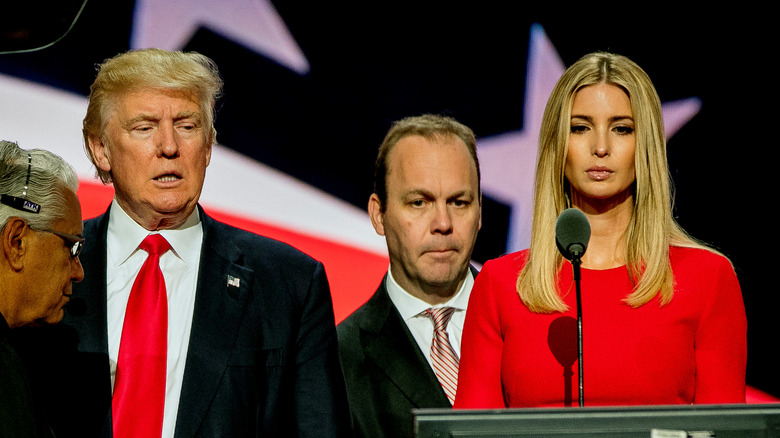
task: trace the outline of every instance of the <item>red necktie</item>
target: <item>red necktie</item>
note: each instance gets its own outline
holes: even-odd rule
[[[160,234],[151,234],[138,246],[149,254],[132,287],[126,310],[120,345],[112,404],[113,432],[115,438],[160,437],[162,428],[166,381],[167,329],[168,320],[166,286],[159,265],[159,259],[171,246]]]
[[[432,318],[434,326],[434,331],[431,349],[431,356],[434,372],[440,383],[451,404],[454,403],[457,386],[457,381],[459,360],[451,345],[446,329],[448,322],[456,309],[452,307],[443,307],[441,308],[430,308],[426,310],[426,314]]]

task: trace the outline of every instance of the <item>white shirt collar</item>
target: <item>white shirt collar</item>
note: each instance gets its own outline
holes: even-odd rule
[[[108,266],[119,266],[134,254],[145,237],[156,232],[151,232],[143,228],[128,215],[114,199],[111,204],[107,237],[108,257]],[[202,233],[198,209],[196,208],[182,225],[174,229],[159,230],[159,232],[169,243],[174,254],[191,267],[197,267],[200,256],[200,248]]]
[[[474,282],[474,278],[470,269],[468,270],[466,278],[457,293],[448,302],[438,305],[432,306],[424,301],[406,292],[395,280],[392,275],[390,267],[388,268],[385,286],[392,301],[405,321],[406,321],[419,315],[427,309],[433,307],[453,307],[458,310],[466,311],[471,289]]]

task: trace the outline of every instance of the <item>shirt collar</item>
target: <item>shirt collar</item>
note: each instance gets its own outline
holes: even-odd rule
[[[156,232],[151,232],[145,229],[131,218],[114,199],[110,207],[110,211],[107,238],[108,256],[108,264],[115,267],[124,263],[136,250],[145,237]],[[170,244],[174,254],[191,267],[197,266],[200,255],[200,249],[202,237],[202,229],[198,209],[196,208],[184,223],[177,228],[158,231]]]
[[[405,321],[410,319],[419,315],[427,309],[433,307],[453,307],[457,310],[466,310],[471,290],[474,282],[474,278],[470,268],[468,271],[466,278],[458,291],[450,300],[445,303],[433,306],[405,291],[395,280],[392,275],[390,267],[388,268],[385,286],[392,301]]]

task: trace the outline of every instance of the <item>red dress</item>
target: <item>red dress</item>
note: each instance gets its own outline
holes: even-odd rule
[[[747,323],[740,287],[734,271],[727,259],[705,250],[671,247],[670,257],[675,278],[675,293],[670,303],[661,307],[657,297],[639,308],[633,308],[623,302],[632,287],[625,267],[605,270],[582,269],[581,289],[582,293],[584,405],[642,405],[745,402],[746,335]],[[571,265],[567,262],[559,275],[559,290],[570,290],[564,301],[571,307],[566,313],[540,314],[530,312],[521,302],[515,289],[516,279],[527,258],[527,250],[486,262],[477,278],[470,298],[463,334],[456,408],[550,407],[578,405],[578,384],[576,298]]]

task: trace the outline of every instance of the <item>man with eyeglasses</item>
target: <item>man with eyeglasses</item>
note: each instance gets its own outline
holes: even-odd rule
[[[34,385],[24,368],[20,355],[12,342],[11,330],[26,326],[58,323],[63,317],[63,308],[72,295],[72,283],[83,280],[84,273],[78,257],[83,242],[80,204],[76,194],[78,180],[72,168],[59,157],[45,150],[23,150],[14,143],[0,140],[0,238],[0,345],[0,436],[53,436],[44,412],[34,394]]]

